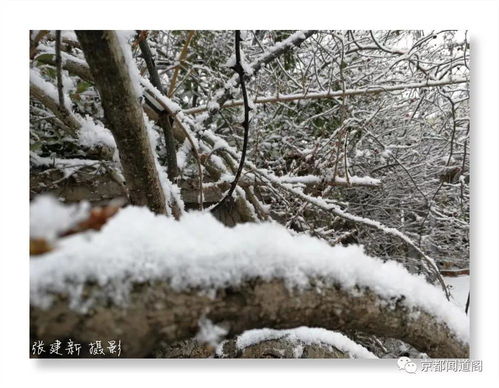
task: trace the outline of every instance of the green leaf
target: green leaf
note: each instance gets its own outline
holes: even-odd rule
[[[30,150],[33,151],[37,151],[41,149],[42,145],[42,143],[40,142],[35,142],[31,144],[30,145]]]
[[[42,54],[37,57],[36,56],[36,61],[40,62],[41,63],[52,63],[54,60],[54,54],[46,53],[47,54]]]
[[[82,93],[86,91],[91,85],[91,84],[85,81],[81,81],[77,83],[76,93]]]

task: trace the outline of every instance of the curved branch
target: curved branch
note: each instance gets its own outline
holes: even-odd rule
[[[135,284],[125,307],[104,299],[97,302],[86,314],[72,310],[66,295],[57,295],[57,299],[47,311],[32,305],[31,312],[32,338],[47,343],[59,338],[72,338],[75,342],[88,343],[98,338],[107,339],[122,339],[122,357],[141,357],[151,355],[160,341],[173,342],[194,337],[199,329],[198,324],[201,319],[209,319],[213,322],[227,327],[231,337],[250,329],[266,327],[284,329],[302,326],[317,327],[344,332],[356,330],[369,334],[400,339],[432,357],[445,358],[468,358],[469,347],[458,339],[448,326],[418,307],[409,308],[402,303],[403,299],[386,300],[368,289],[358,289],[355,294],[335,286],[323,287],[319,279],[309,288],[300,292],[291,292],[282,280],[264,281],[257,279],[250,279],[238,287],[219,288],[214,296],[194,290],[182,292],[174,291],[165,281],[152,284]],[[86,284],[89,294],[98,286]]]
[[[297,31],[284,40],[275,44],[274,46],[270,48],[251,63],[247,67],[253,70],[253,75],[257,73],[263,66],[271,62],[281,55],[292,49],[300,46],[304,41],[318,31],[314,30],[307,30],[305,31]],[[219,107],[215,109],[209,109],[207,105],[201,109],[209,111],[209,116],[203,121],[208,121],[212,119],[214,115],[218,112],[225,103],[225,102],[231,98],[231,89],[238,86],[239,80],[236,74],[228,80],[220,91],[215,93],[216,97],[214,101]]]
[[[242,172],[245,160],[248,143],[249,129],[249,112],[250,110],[247,92],[244,78],[245,74],[242,63],[240,45],[241,38],[240,35],[240,30],[236,30],[235,35],[236,62],[234,68],[239,77],[243,99],[244,111],[244,120],[242,124],[244,129],[244,135],[242,151],[239,166],[233,181],[232,182],[229,190],[222,200],[211,210],[213,211],[217,210],[228,198],[231,198]]]

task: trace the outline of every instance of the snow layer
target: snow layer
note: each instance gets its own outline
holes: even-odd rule
[[[58,101],[58,91],[56,87],[51,83],[44,80],[38,68],[30,68],[30,82],[32,83],[42,90],[44,94],[54,101]],[[67,111],[72,112],[71,104],[70,99],[66,94],[64,97],[64,104]]]
[[[333,177],[328,175],[324,176],[305,175],[305,176],[286,176],[279,177],[282,183],[303,184],[315,184],[325,182],[333,182],[346,185],[347,181],[345,177],[336,176],[333,180]],[[349,176],[349,181],[351,184],[364,185],[370,185],[375,186],[381,184],[381,180],[367,176],[362,177],[356,176]]]
[[[33,152],[30,152],[30,166],[43,166],[56,168],[62,171],[64,175],[64,179],[70,176],[81,168],[88,166],[98,166],[101,162],[97,160],[79,159],[72,158],[68,159],[48,157],[44,157],[40,156]]]
[[[243,224],[230,228],[224,226],[208,213],[194,212],[184,215],[180,221],[154,214],[145,208],[129,207],[123,209],[103,227],[100,232],[77,235],[59,242],[59,249],[31,261],[31,304],[45,308],[51,304],[51,293],[68,293],[72,307],[81,303],[79,292],[86,281],[93,281],[106,288],[106,292],[118,302],[124,302],[131,283],[152,280],[165,280],[176,290],[195,288],[206,291],[229,286],[236,286],[249,279],[259,278],[264,280],[283,279],[288,287],[303,289],[307,287],[311,278],[320,279],[325,286],[336,284],[357,294],[355,286],[367,287],[384,299],[404,297],[402,302],[409,307],[419,307],[447,324],[463,342],[469,341],[468,318],[461,309],[447,301],[442,291],[426,282],[423,277],[410,274],[402,265],[396,262],[384,262],[367,256],[359,246],[331,247],[323,241],[307,236],[294,236],[285,228],[275,223]]]
[[[137,99],[141,97],[143,93],[143,89],[141,85],[141,78],[140,73],[134,60],[129,42],[137,33],[133,30],[119,30],[115,32],[117,37],[120,45],[122,49],[123,55],[129,71],[129,73]]]
[[[236,344],[237,348],[242,349],[266,341],[285,338],[295,344],[299,347],[303,344],[310,345],[327,345],[332,346],[347,354],[352,358],[367,359],[378,359],[375,355],[362,346],[354,342],[344,335],[340,333],[320,328],[299,327],[294,329],[286,330],[267,329],[269,328],[249,330],[237,337]],[[300,358],[301,352],[297,351],[295,355]]]
[[[90,117],[85,117],[87,118],[81,119],[81,127],[79,131],[79,141],[81,145],[86,146],[92,148],[99,145],[104,145],[114,149],[116,148],[116,143],[114,138],[110,130],[106,128],[101,125],[96,124]]]
[[[470,276],[466,275],[467,276],[449,277],[444,277],[446,283],[449,287],[452,298],[451,300],[459,307],[464,310],[466,305],[467,300],[470,289]]]
[[[76,224],[88,216],[89,206],[88,202],[83,202],[77,205],[63,205],[53,197],[49,195],[39,195],[30,203],[30,238],[43,238],[50,241],[55,239],[58,234],[68,230]]]

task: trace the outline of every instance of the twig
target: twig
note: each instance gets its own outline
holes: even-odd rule
[[[270,48],[248,65],[249,68],[253,69],[253,76],[265,65],[271,62],[278,57],[286,52],[299,46],[308,38],[316,32],[316,30],[310,30],[306,31],[298,31],[291,35],[286,39],[278,43]],[[231,90],[238,86],[238,81],[237,73],[224,84],[223,91],[214,101],[218,104],[219,107],[215,109],[209,109],[207,104],[201,110],[203,111],[209,110],[209,116],[202,122],[210,123],[218,112],[223,107],[225,107],[225,103],[232,97]],[[185,114],[192,113],[186,110]],[[243,105],[240,101],[237,105]]]
[[[455,104],[451,97],[450,97],[442,91],[438,90],[439,94],[448,100],[451,106],[452,119],[453,125],[452,133],[450,143],[450,151],[449,156],[446,163],[446,167],[449,167],[453,155],[455,134],[457,130],[456,117],[456,113]],[[432,204],[440,190],[443,186],[445,182],[441,181],[435,192],[428,203],[428,210],[423,220],[420,225],[420,235],[422,235],[424,225],[429,217],[432,209]]]
[[[188,51],[188,48],[191,41],[194,36],[195,32],[194,30],[190,30],[181,52],[179,58],[178,62],[179,62],[175,69],[174,73],[171,80],[167,96],[171,98],[172,97],[176,87],[176,82],[181,68],[180,64],[181,65],[187,55]]]
[[[245,73],[242,64],[241,58],[240,41],[241,39],[240,34],[240,30],[235,30],[235,40],[236,62],[233,68],[239,76],[240,84],[243,98],[244,112],[244,120],[242,124],[244,129],[244,136],[242,152],[238,170],[229,190],[225,196],[212,210],[213,212],[220,207],[226,200],[232,196],[242,172],[245,160],[248,142],[249,128],[249,113],[250,109],[244,77]]]
[[[59,105],[62,109],[64,106],[64,98],[62,78],[62,71],[61,48],[61,30],[56,30],[55,50],[56,54],[55,62],[56,66],[57,84],[58,97]]]

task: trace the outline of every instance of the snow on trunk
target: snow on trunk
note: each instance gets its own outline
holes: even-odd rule
[[[31,305],[46,308],[50,306],[53,294],[67,294],[74,308],[88,308],[91,298],[84,301],[81,291],[87,282],[96,282],[117,303],[125,303],[132,284],[158,281],[167,282],[174,291],[197,289],[208,294],[219,288],[236,287],[252,279],[267,281],[282,280],[290,290],[305,290],[312,286],[320,288],[338,286],[355,296],[361,295],[363,289],[368,289],[380,297],[389,307],[394,300],[409,308],[418,308],[443,323],[465,344],[469,341],[468,318],[460,308],[447,301],[443,292],[425,281],[423,277],[410,274],[401,264],[368,257],[360,246],[332,247],[323,241],[307,236],[293,236],[286,228],[274,223],[242,224],[229,229],[207,213],[195,212],[184,215],[179,222],[164,216],[154,214],[146,208],[130,207],[123,209],[98,232],[72,236],[59,241],[59,249],[31,261]]]

